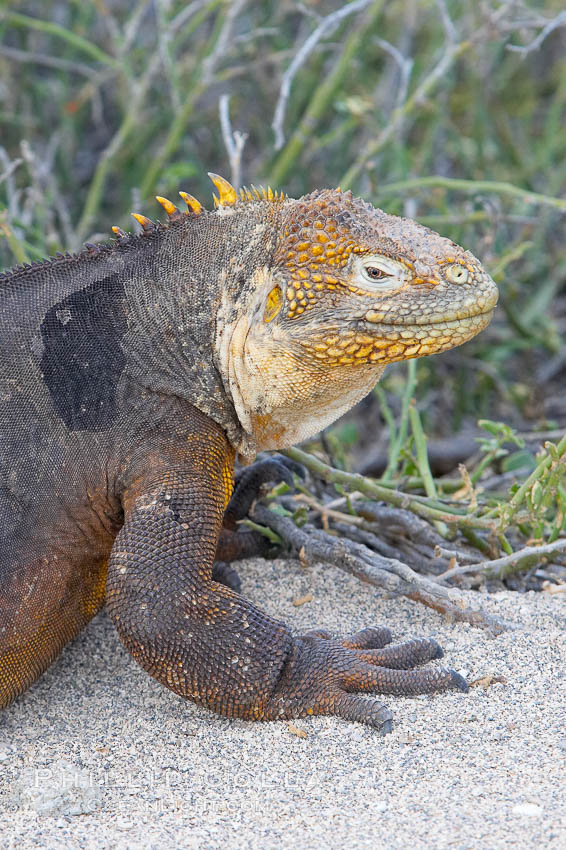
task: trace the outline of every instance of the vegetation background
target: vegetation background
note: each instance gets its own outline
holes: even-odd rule
[[[155,193],[175,199],[180,188],[206,201],[211,190],[206,171],[217,171],[236,183],[269,183],[295,197],[323,185],[349,188],[390,212],[410,216],[459,242],[480,257],[501,288],[501,305],[492,324],[477,340],[447,355],[390,368],[387,378],[354,414],[328,431],[319,447],[334,472],[309,466],[343,495],[334,531],[349,523],[378,552],[370,517],[360,517],[356,499],[344,494],[360,489],[360,481],[342,477],[351,469],[381,477],[381,490],[366,493],[419,516],[436,536],[439,584],[450,580],[474,585],[522,571],[521,587],[563,587],[566,513],[565,473],[566,265],[566,14],[561,0],[359,0],[345,4],[328,0],[26,0],[0,1],[0,268],[109,238],[112,224],[133,230],[129,210],[156,216]],[[406,526],[407,547],[394,551],[416,570],[424,570]],[[308,509],[328,522],[321,491]],[[485,418],[482,444],[476,444],[477,420]]]

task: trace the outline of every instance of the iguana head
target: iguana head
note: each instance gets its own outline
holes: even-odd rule
[[[471,339],[488,324],[497,301],[497,288],[475,257],[457,245],[413,221],[388,214],[340,189],[318,191],[296,200],[268,190],[236,190],[220,176],[210,175],[218,191],[214,212],[207,213],[193,196],[180,193],[189,206],[189,221],[166,199],[158,198],[180,230],[174,249],[181,266],[190,266],[192,281],[178,308],[196,310],[203,287],[208,287],[215,305],[209,318],[215,326],[214,362],[238,422],[222,417],[222,424],[241,455],[250,459],[257,450],[283,448],[313,435],[339,417],[372,389],[388,364],[450,349]],[[142,216],[135,216],[148,233],[155,226]],[[203,397],[198,404],[207,411],[207,400]]]
[[[274,249],[263,266],[255,269],[246,287],[245,308],[232,311],[234,321],[223,326],[219,348],[221,367],[242,425],[260,450],[285,447],[317,433],[361,399],[379,379],[387,364],[443,351],[466,342],[488,325],[497,301],[497,287],[475,257],[457,245],[413,221],[386,214],[348,192],[322,190],[295,200],[276,195],[256,201],[242,193],[244,202],[261,208],[259,219],[278,229]],[[242,201],[229,199],[225,205],[237,207]]]

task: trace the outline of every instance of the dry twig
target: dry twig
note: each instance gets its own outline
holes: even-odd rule
[[[231,182],[237,190],[241,185],[241,160],[242,154],[247,138],[247,134],[232,130],[229,112],[229,96],[225,94],[219,98],[219,111],[220,121],[223,139],[230,163],[231,177]]]
[[[283,127],[287,102],[290,94],[292,82],[297,72],[312,54],[314,48],[321,39],[335,30],[341,21],[350,15],[363,9],[369,5],[372,0],[356,0],[330,14],[323,19],[297,52],[289,67],[283,76],[279,96],[274,113],[272,127],[275,134],[275,150],[280,150],[285,142]]]
[[[479,609],[475,610],[468,608],[459,593],[455,590],[444,586],[425,576],[420,575],[399,560],[385,558],[373,552],[366,546],[346,539],[333,537],[325,532],[317,529],[299,529],[290,518],[278,514],[261,505],[256,505],[253,511],[254,520],[276,532],[297,558],[300,550],[309,562],[328,562],[366,582],[394,594],[400,594],[430,607],[451,619],[487,629],[496,634],[501,632],[509,625]]]

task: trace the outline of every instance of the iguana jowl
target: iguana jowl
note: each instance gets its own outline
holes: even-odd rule
[[[416,223],[385,214],[347,192],[325,190],[294,200],[268,190],[236,191],[219,176],[211,175],[219,193],[212,213],[182,192],[190,210],[183,215],[166,199],[160,199],[170,218],[163,226],[137,215],[144,233],[129,237],[116,227],[117,242],[10,271],[0,278],[0,706],[27,689],[105,602],[125,646],[150,674],[177,693],[228,716],[260,720],[329,713],[389,730],[390,711],[358,692],[409,694],[467,687],[461,677],[446,669],[409,669],[441,655],[437,643],[428,639],[390,647],[387,629],[368,629],[343,641],[318,631],[298,637],[212,576],[225,509],[231,497],[235,452],[250,461],[258,450],[284,447],[312,435],[341,415],[371,389],[389,363],[445,350],[470,339],[488,324],[497,299],[496,287],[472,254]],[[225,531],[217,555],[225,558],[239,548]]]

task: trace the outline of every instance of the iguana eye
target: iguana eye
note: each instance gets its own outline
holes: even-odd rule
[[[364,271],[368,278],[375,281],[381,279],[391,276],[386,272],[376,266],[369,265],[364,267]]]
[[[405,282],[408,271],[401,263],[384,255],[372,254],[367,254],[355,260],[354,273],[357,278],[359,286],[365,290],[376,292],[384,292],[398,289]]]

